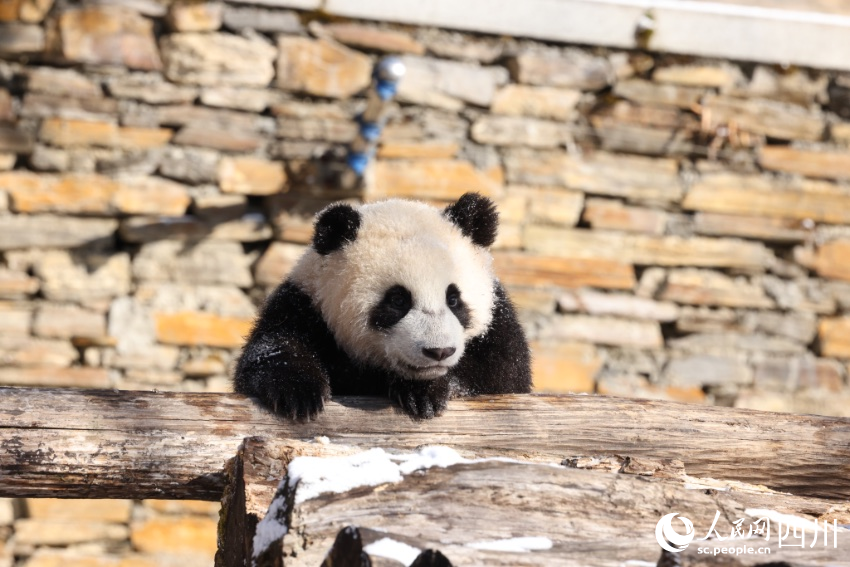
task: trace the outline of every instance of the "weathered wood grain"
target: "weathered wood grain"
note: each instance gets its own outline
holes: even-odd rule
[[[253,539],[258,522],[264,518],[281,480],[285,476],[288,465],[295,456],[322,456],[326,457],[351,454],[360,450],[353,447],[316,443],[249,437],[244,440],[236,456],[229,461],[225,471],[226,485],[222,499],[222,510],[218,533],[218,548],[215,559],[215,566],[220,567],[248,565],[253,553]]]
[[[788,515],[803,520],[841,524],[850,512],[846,506],[836,513],[833,502],[774,493],[754,486],[733,485],[715,489],[702,487],[695,478],[657,478],[648,471],[616,475],[604,470],[582,470],[515,462],[487,461],[432,468],[405,475],[402,481],[371,487],[363,486],[341,493],[326,492],[299,503],[297,484],[278,496],[288,502],[282,517],[288,533],[259,554],[258,566],[311,566],[320,564],[340,529],[352,524],[359,528],[367,554],[373,541],[388,538],[419,549],[439,549],[454,565],[593,566],[653,565],[662,553],[655,536],[656,525],[663,515],[674,512],[693,521],[695,538],[680,557],[681,565],[769,565],[850,566],[846,549],[850,542],[850,531],[839,528],[834,546],[832,531],[827,545],[809,546],[816,531],[810,531],[804,548],[779,547],[778,521],[788,522]],[[552,547],[523,552],[510,552],[482,549],[481,543],[526,537],[549,539]],[[770,538],[729,540],[738,519],[745,534],[755,521],[773,517]],[[698,548],[730,547],[769,547],[771,555],[709,556],[698,552]],[[699,541],[707,535],[718,510],[721,514],[714,529],[724,540]]]
[[[324,434],[334,444],[409,449],[425,444],[448,444],[466,456],[505,456],[542,462],[560,462],[563,458],[578,455],[615,455],[681,459],[690,474],[762,484],[796,494],[839,499],[850,499],[850,419],[771,413],[735,409],[593,396],[491,396],[451,402],[443,417],[423,422],[412,421],[379,398],[337,398],[315,422],[285,423],[240,395],[87,390],[0,388],[0,496],[109,498],[220,499],[224,487],[223,470],[246,436],[259,435],[280,439],[309,440]]]

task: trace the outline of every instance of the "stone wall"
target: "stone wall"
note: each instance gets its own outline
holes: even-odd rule
[[[8,0],[0,3],[0,385],[227,391],[228,372],[259,302],[286,274],[310,238],[312,214],[339,196],[313,184],[319,159],[352,139],[373,63],[384,53],[402,54],[408,70],[363,192],[352,198],[412,197],[442,203],[472,189],[497,199],[503,223],[495,251],[497,269],[519,307],[534,348],[537,389],[647,397],[784,411],[850,415],[850,186],[850,74],[564,45],[391,24],[351,21],[276,7],[291,1],[221,2]],[[154,502],[54,503],[0,501],[0,566],[93,565],[161,565],[177,556],[183,565],[208,564],[215,529],[205,506],[193,517],[181,506]],[[161,542],[178,533],[170,550],[145,542],[142,532]],[[89,559],[57,559],[56,545]]]

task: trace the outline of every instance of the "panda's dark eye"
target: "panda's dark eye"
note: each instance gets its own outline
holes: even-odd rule
[[[386,330],[392,327],[405,317],[413,306],[413,300],[412,295],[409,290],[400,285],[394,285],[386,291],[378,304],[371,310],[369,320],[373,328],[381,330]]]
[[[461,292],[455,284],[450,284],[446,291],[446,305],[457,318],[458,320],[464,328],[470,328],[471,322],[471,312],[469,308],[461,298]]]
[[[446,302],[447,306],[451,309],[455,308],[459,305],[460,301],[459,294],[450,289],[447,292]]]
[[[398,292],[392,294],[388,297],[388,301],[391,306],[398,309],[403,309],[408,304],[408,300],[405,294],[399,293]]]

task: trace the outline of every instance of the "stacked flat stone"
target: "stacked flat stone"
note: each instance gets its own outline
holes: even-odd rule
[[[399,196],[442,202],[473,189],[499,201],[503,225],[496,247],[496,267],[518,302],[536,351],[538,385],[547,390],[600,392],[828,413],[850,412],[846,362],[850,357],[850,321],[844,314],[850,297],[850,191],[845,184],[850,176],[850,78],[841,74],[560,45],[356,21],[324,21],[320,14],[285,9],[276,3],[140,1],[129,5],[94,2],[55,6],[46,0],[4,2],[0,17],[0,291],[2,384],[227,390],[227,373],[260,300],[287,272],[311,236],[311,215],[336,197],[315,182],[319,157],[337,152],[354,138],[374,62],[387,53],[400,55],[407,71],[360,200]]]
[[[407,71],[359,200],[406,196],[441,203],[473,190],[497,200],[503,224],[495,248],[495,268],[512,293],[533,344],[537,388],[557,392],[591,392],[850,416],[850,74],[592,48],[383,23],[329,19],[284,0],[198,2],[9,0],[0,3],[0,385],[228,391],[228,372],[262,298],[285,276],[310,239],[312,215],[338,196],[315,183],[320,158],[338,153],[354,138],[374,62],[388,54],[400,55]],[[40,512],[0,500],[0,567],[11,565],[10,525],[16,533],[14,551],[29,567],[72,563],[56,554],[120,551],[145,564],[209,564],[215,522],[144,506],[116,503],[116,519],[86,520],[94,512],[72,508],[75,527],[62,541],[48,541]],[[161,533],[206,540],[184,551],[195,559],[153,559]],[[119,565],[96,554],[86,565]]]

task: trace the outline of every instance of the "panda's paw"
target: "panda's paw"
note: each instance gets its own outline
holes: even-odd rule
[[[440,415],[446,407],[449,396],[448,382],[441,380],[425,381],[399,380],[392,383],[390,387],[390,398],[398,404],[404,412],[416,419],[430,419]]]
[[[324,408],[324,402],[330,399],[330,389],[323,383],[299,383],[297,384],[288,384],[287,388],[274,392],[271,398],[271,407],[275,413],[289,419],[302,421],[314,419]]]

